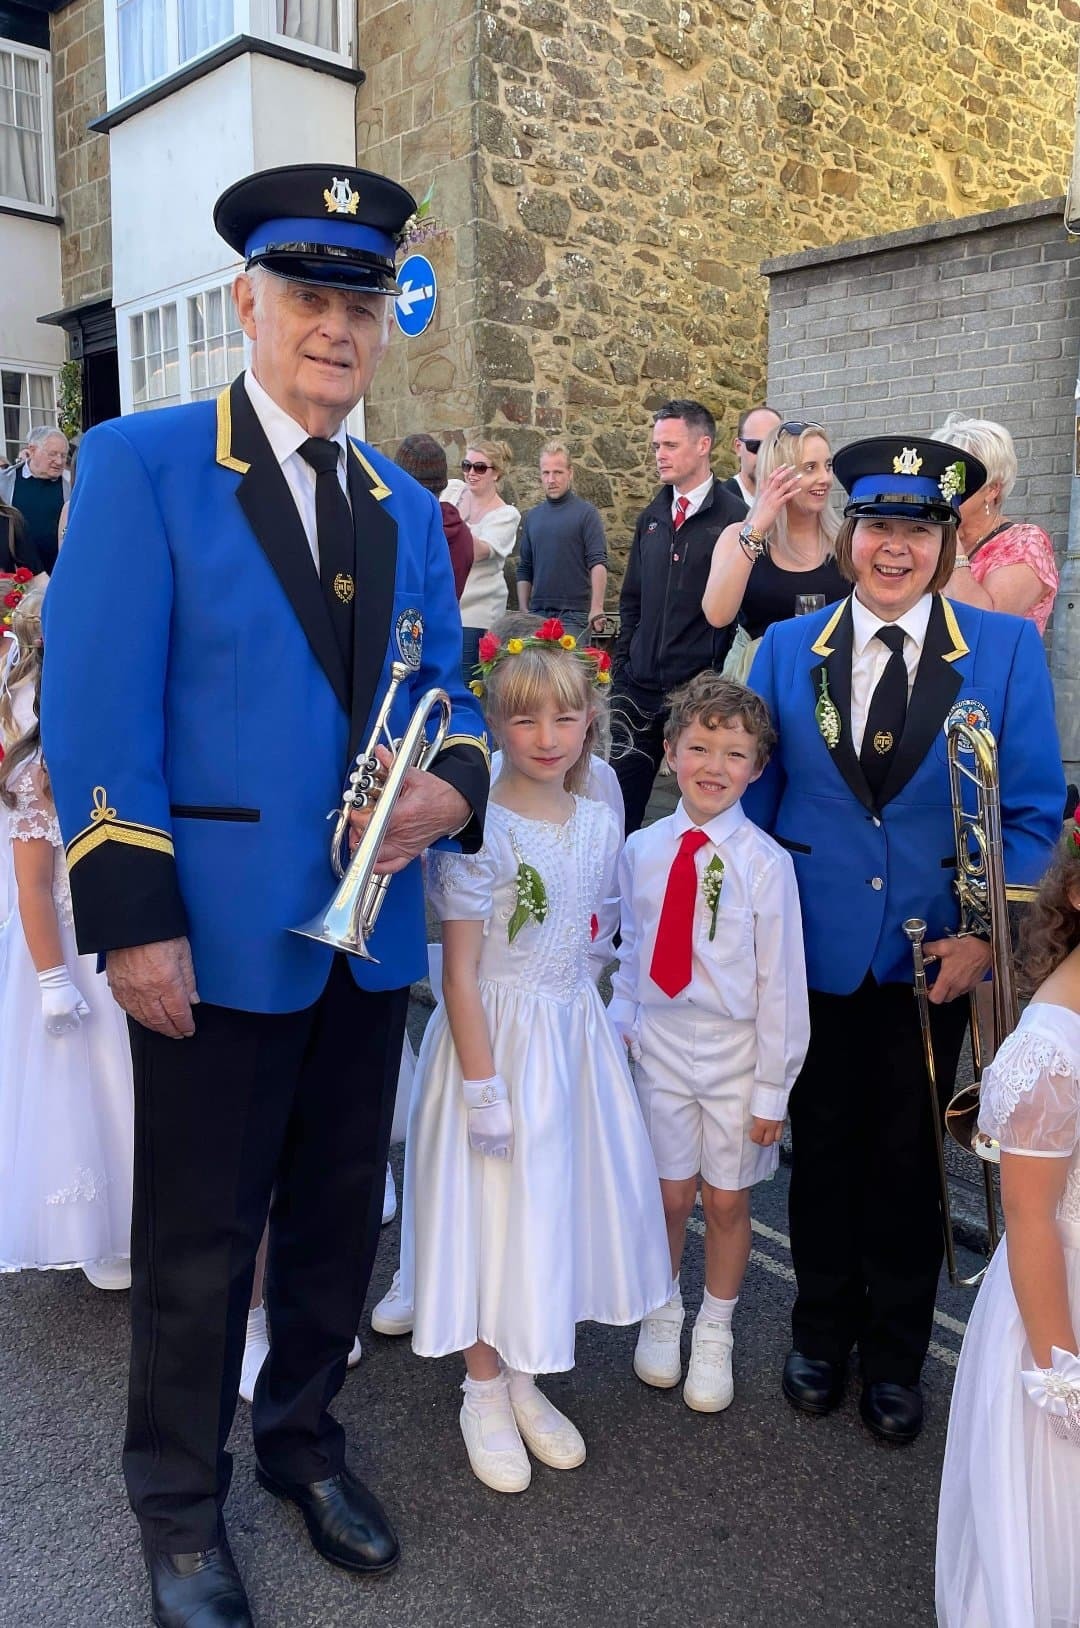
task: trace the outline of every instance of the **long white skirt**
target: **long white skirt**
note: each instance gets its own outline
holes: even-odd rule
[[[623,1051],[595,987],[589,984],[566,1004],[502,983],[482,980],[480,989],[497,1068],[509,1086],[516,1138],[512,1162],[484,1158],[469,1147],[461,1071],[443,1006],[434,1013],[422,1042],[406,1147],[406,1196],[415,1254],[413,1349],[432,1358],[465,1349],[481,1339],[494,1347],[507,1365],[533,1374],[573,1368],[576,1322],[590,1320],[615,1325],[632,1324],[667,1300],[671,1291],[670,1263],[658,1177]]]
[[[991,1263],[969,1321],[953,1391],[938,1518],[936,1592],[940,1628],[1076,1628],[1080,1622],[1080,1448],[1053,1435],[1045,1413],[1035,1408],[1025,1396],[1019,1373],[1035,1367],[1009,1277],[1006,1246],[1002,1242]],[[1080,1328],[1080,1224],[1061,1223],[1073,1325]]]
[[[92,955],[78,956],[71,926],[60,925],[65,965],[91,1010],[78,1028],[58,1037],[47,1034],[42,1021],[38,982],[15,907],[0,926],[0,1272],[37,1267],[71,1267],[128,1256],[130,1248],[133,1148],[133,1087],[126,1021]]]

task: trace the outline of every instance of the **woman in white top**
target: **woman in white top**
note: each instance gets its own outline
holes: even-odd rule
[[[521,518],[518,508],[504,502],[498,490],[498,482],[509,468],[512,456],[504,442],[479,440],[469,443],[461,468],[465,480],[450,480],[441,498],[455,505],[474,536],[474,560],[460,600],[463,635],[463,667],[466,683],[473,678],[477,659],[480,637],[506,612],[508,597],[503,567],[514,546]]]

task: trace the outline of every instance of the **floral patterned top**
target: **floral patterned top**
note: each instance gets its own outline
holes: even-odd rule
[[[1027,565],[1044,586],[1045,592],[1024,615],[1036,623],[1041,636],[1044,632],[1055,601],[1059,579],[1051,539],[1039,526],[1025,523],[1012,523],[992,535],[970,558],[970,568],[974,580],[982,586],[990,573],[1007,566],[1020,564]]]

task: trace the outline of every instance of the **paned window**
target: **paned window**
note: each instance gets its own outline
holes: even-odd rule
[[[110,106],[135,94],[231,38],[241,34],[288,43],[318,55],[350,60],[352,0],[106,0],[107,72]]]
[[[0,200],[10,204],[52,210],[55,190],[52,173],[51,128],[47,53],[18,46],[8,41],[0,41]]]
[[[176,404],[181,401],[180,360],[176,303],[171,303],[139,313],[130,319],[130,360],[132,384],[132,406],[135,411]]]
[[[0,393],[3,417],[3,450],[9,463],[14,463],[31,430],[42,425],[56,426],[57,420],[55,376],[48,374],[0,368]]]
[[[215,395],[241,371],[244,365],[243,334],[228,285],[207,290],[187,298],[189,379],[190,397],[195,400]]]

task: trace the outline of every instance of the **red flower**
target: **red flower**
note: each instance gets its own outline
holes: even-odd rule
[[[611,659],[608,653],[595,646],[588,646],[583,649],[583,654],[593,659],[599,672],[605,672],[609,670],[611,665]]]
[[[563,623],[557,618],[548,618],[537,631],[535,636],[540,640],[558,642],[564,635]]]
[[[3,603],[8,609],[13,609],[19,604],[22,594],[11,590],[3,599]]]
[[[593,912],[590,919],[590,937],[591,941],[595,941],[598,936],[599,928],[598,916]]]
[[[15,571],[14,580],[18,583],[30,583],[33,579],[33,572],[27,568],[21,567]]]
[[[487,632],[480,638],[478,649],[479,660],[486,663],[494,659],[499,649],[499,641],[492,633]]]

